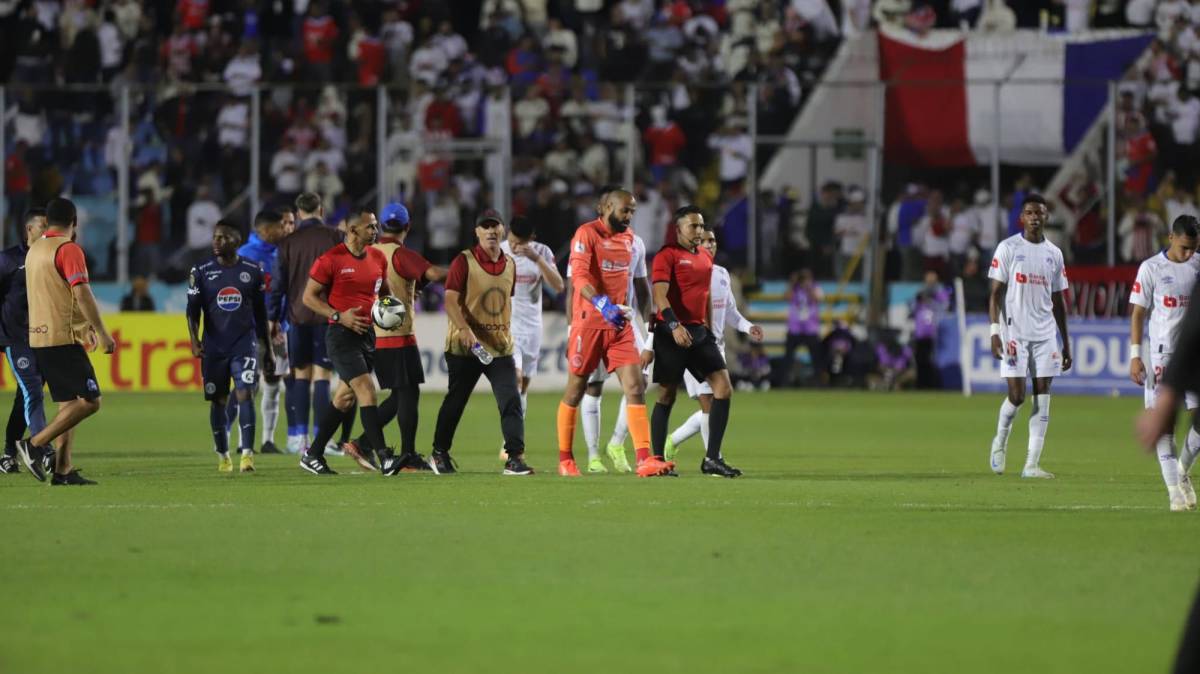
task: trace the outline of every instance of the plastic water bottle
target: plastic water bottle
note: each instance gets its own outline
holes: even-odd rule
[[[493,361],[493,357],[479,342],[475,342],[471,348],[471,352],[476,356],[483,365],[488,365]]]

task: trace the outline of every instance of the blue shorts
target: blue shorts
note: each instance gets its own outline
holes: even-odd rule
[[[301,368],[313,365],[328,370],[332,370],[332,364],[327,354],[325,339],[328,326],[324,324],[317,325],[290,325],[287,331],[287,344],[289,360],[293,368]]]
[[[232,380],[236,389],[253,391],[257,384],[259,377],[257,351],[252,342],[249,349],[243,349],[241,355],[228,355],[208,356],[202,357],[202,371],[205,399],[209,401],[226,397],[230,391],[230,381]]]

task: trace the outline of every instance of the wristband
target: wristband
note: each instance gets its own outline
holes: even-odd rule
[[[671,307],[667,307],[660,312],[662,316],[663,320],[669,324],[677,324],[678,320],[672,308]]]
[[[1130,344],[1130,358],[1141,358],[1141,344]]]
[[[1001,325],[998,323],[990,323],[990,336],[1001,336]]]

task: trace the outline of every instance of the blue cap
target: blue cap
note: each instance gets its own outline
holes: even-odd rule
[[[410,219],[409,213],[406,207],[402,204],[398,202],[391,202],[385,206],[381,213],[380,219],[382,223],[382,228],[390,230],[402,230],[408,226]]]

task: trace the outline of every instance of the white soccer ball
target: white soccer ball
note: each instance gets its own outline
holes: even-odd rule
[[[403,322],[406,312],[404,304],[397,298],[393,296],[384,296],[377,299],[373,305],[371,313],[374,323],[382,329],[393,329],[397,327]]]

